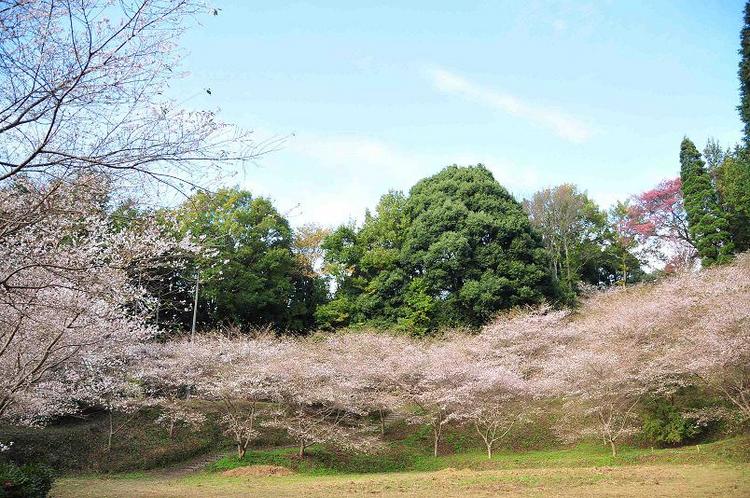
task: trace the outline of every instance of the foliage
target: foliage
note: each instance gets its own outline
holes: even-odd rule
[[[750,146],[750,2],[747,2],[744,9],[743,26],[740,35],[740,47],[739,52],[740,58],[738,74],[740,85],[740,103],[737,108],[744,125],[744,140],[746,148]]]
[[[692,142],[688,138],[684,138],[681,145],[680,157],[681,169],[681,181],[689,232],[702,263],[706,266],[727,261],[734,249],[728,229],[729,225],[724,213],[720,208],[717,194],[700,153]]]
[[[471,424],[491,455],[494,445],[522,419],[533,415],[535,404],[561,398],[568,416],[553,423],[559,433],[574,440],[596,435],[616,452],[616,444],[641,430],[644,401],[653,395],[667,395],[687,386],[698,385],[732,403],[745,418],[749,418],[747,365],[750,352],[746,331],[750,310],[750,258],[741,255],[734,264],[662,280],[659,284],[615,288],[589,297],[576,313],[546,309],[507,313],[475,335],[456,333],[441,339],[420,340],[407,336],[368,332],[345,333],[298,338],[204,336],[194,341],[171,341],[142,351],[140,361],[154,369],[149,384],[194,387],[199,398],[222,401],[228,408],[227,431],[234,436],[240,456],[249,442],[271,428],[283,429],[298,445],[300,457],[311,444],[322,443],[361,452],[378,451],[372,420],[381,420],[391,417],[428,428],[434,455],[439,453],[446,428],[459,423]],[[718,416],[723,407],[701,407],[701,419]],[[255,421],[255,405],[269,409],[263,420]]]
[[[696,255],[696,250],[688,226],[687,215],[685,211],[681,178],[663,180],[654,188],[630,198],[624,207],[626,211],[617,227],[622,239],[636,244],[639,257],[644,260],[652,260],[665,264],[665,270],[669,272],[690,266]]]
[[[631,255],[626,246],[620,243],[616,231],[610,227],[608,216],[588,196],[585,192],[579,192],[575,185],[565,184],[559,186],[538,191],[528,200],[524,201],[524,206],[529,215],[532,224],[539,232],[550,256],[553,277],[559,282],[569,301],[579,292],[578,283],[582,282],[594,285],[607,285],[619,282],[623,283],[636,281],[639,274],[640,266],[637,259]]]
[[[51,469],[42,465],[34,464],[29,464],[19,467],[12,463],[1,463],[0,468],[0,497],[5,498],[45,498],[51,489],[54,479],[54,475]]]
[[[750,155],[746,150],[740,149],[726,156],[716,169],[716,184],[721,204],[729,223],[729,228],[736,251],[741,252],[750,249]]]
[[[521,206],[493,177],[487,169],[480,165],[468,168],[450,167],[431,177],[418,182],[411,190],[406,206],[406,213],[410,223],[405,235],[403,257],[412,272],[424,276],[428,294],[439,302],[439,320],[442,324],[459,325],[467,324],[475,326],[485,322],[498,311],[523,304],[536,303],[552,295],[552,287],[546,267],[546,258],[538,236],[533,230]]]
[[[610,230],[609,235],[610,244],[606,248],[604,252],[606,259],[609,263],[603,266],[611,268],[614,276],[611,280],[614,284],[623,285],[643,281],[647,276],[642,267],[643,263],[637,255],[638,251],[638,242],[628,227],[631,213],[627,202],[619,201],[609,209],[608,218]]]
[[[167,251],[190,245],[164,236],[154,222],[135,230],[113,230],[102,202],[108,192],[108,183],[99,177],[79,177],[75,181],[37,182],[21,179],[0,188],[0,210],[5,218],[0,233],[3,263],[0,273],[0,334],[4,345],[0,352],[0,416],[34,424],[52,416],[78,411],[76,400],[84,396],[75,392],[76,378],[94,364],[103,365],[126,354],[130,347],[153,336],[155,332],[145,321],[151,302],[145,290],[132,280],[131,273],[151,264]]]
[[[236,189],[221,189],[215,193],[199,192],[186,201],[175,214],[182,233],[198,239],[207,248],[213,251],[210,256],[198,261],[199,271],[199,321],[208,329],[223,324],[235,324],[244,328],[261,325],[270,325],[279,330],[304,331],[312,325],[315,308],[325,297],[324,282],[310,271],[309,260],[297,258],[294,252],[292,231],[287,220],[276,210],[268,199],[253,197],[251,193]]]
[[[406,197],[397,191],[384,195],[373,214],[367,213],[363,227],[341,226],[325,240],[326,262],[337,284],[336,298],[319,312],[321,324],[330,328],[337,323],[385,326],[394,325],[417,334],[423,334],[442,326],[479,326],[500,310],[540,301],[555,296],[540,238],[531,227],[521,207],[482,165],[465,168],[453,166],[417,183]]]
[[[674,445],[691,440],[700,434],[701,429],[696,421],[685,417],[674,404],[663,398],[655,398],[646,403],[646,413],[643,418],[642,431],[646,438],[659,444]]]
[[[411,313],[404,308],[404,291],[409,280],[401,262],[401,250],[408,221],[404,213],[406,198],[399,192],[390,192],[381,198],[374,213],[366,212],[363,226],[358,231],[355,226],[345,225],[337,228],[325,240],[322,246],[325,252],[326,271],[334,278],[337,289],[333,300],[319,310],[317,317],[319,326],[326,328],[351,324],[372,323],[382,325],[397,323],[399,319],[409,321]]]

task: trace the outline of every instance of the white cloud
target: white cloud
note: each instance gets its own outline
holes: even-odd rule
[[[431,68],[427,72],[435,87],[441,92],[459,95],[469,100],[526,120],[540,126],[550,129],[560,137],[575,143],[583,143],[590,138],[591,132],[585,124],[554,109],[538,106],[524,101],[514,96],[484,87],[456,74],[441,68]]]

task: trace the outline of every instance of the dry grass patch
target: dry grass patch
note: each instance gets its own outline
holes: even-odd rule
[[[271,479],[254,476],[238,479],[229,479],[220,474],[203,474],[188,478],[176,479],[148,477],[133,479],[93,478],[74,478],[62,479],[56,484],[51,496],[59,498],[73,497],[78,498],[197,497],[206,498],[259,497],[320,498],[334,496],[352,496],[375,495],[382,497],[451,497],[511,495],[516,496],[594,497],[605,496],[664,496],[697,497],[711,496],[750,497],[750,468],[746,465],[705,464],[701,465],[636,465],[620,467],[548,468],[476,471],[460,469],[446,469],[435,472],[410,472],[383,474],[320,476],[299,475],[281,476]]]
[[[227,470],[221,473],[223,476],[232,477],[260,477],[283,476],[294,475],[293,471],[285,467],[272,465],[250,465],[248,466],[240,467],[233,469]]]

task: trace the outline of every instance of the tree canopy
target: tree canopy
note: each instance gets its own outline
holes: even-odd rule
[[[728,223],[724,213],[720,208],[715,188],[700,153],[692,141],[684,137],[681,146],[680,156],[682,188],[690,235],[694,243],[703,264],[708,265],[727,261],[734,248],[728,230]]]
[[[479,325],[501,310],[519,305],[539,302],[555,294],[541,238],[533,229],[522,207],[494,178],[484,166],[459,167],[454,165],[417,183],[406,196],[398,192],[391,192],[382,197],[374,213],[367,213],[362,227],[341,226],[324,243],[327,263],[336,279],[337,289],[334,300],[316,313],[323,326],[351,324],[395,325],[414,332],[425,332],[442,326]]]
[[[293,233],[288,222],[266,198],[254,197],[250,192],[237,189],[222,189],[215,193],[201,192],[191,197],[177,211],[177,221],[183,233],[189,233],[212,251],[198,261],[197,276],[200,288],[199,315],[203,325],[234,324],[242,326],[259,325],[271,325],[279,329],[302,330],[311,326],[315,304],[326,296],[323,282],[310,273],[293,251]]]
[[[560,283],[560,287],[567,300],[573,300],[578,292],[578,283],[583,282],[594,285],[606,285],[619,281],[623,283],[632,282],[639,276],[640,263],[625,247],[611,223],[607,214],[584,192],[580,192],[576,186],[571,184],[565,184],[541,190],[523,203],[532,224],[541,234],[544,244],[548,251],[551,271],[554,279]]]

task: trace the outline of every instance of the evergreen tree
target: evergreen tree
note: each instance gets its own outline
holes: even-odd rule
[[[726,211],[729,224],[729,228],[736,251],[740,252],[750,250],[750,152],[746,149],[738,149],[731,154],[727,154],[720,166],[716,170],[716,183],[722,207]]]
[[[734,248],[728,231],[729,225],[725,214],[720,208],[717,194],[700,153],[692,141],[686,137],[682,140],[680,155],[682,187],[689,231],[703,264],[707,266],[728,260]]]
[[[302,259],[294,253],[293,232],[286,218],[277,211],[269,199],[253,196],[250,192],[233,188],[223,188],[214,193],[199,192],[186,201],[175,213],[183,234],[189,232],[200,240],[202,245],[210,250],[203,261],[198,261],[200,287],[198,313],[198,319],[203,327],[213,327],[223,324],[234,324],[244,328],[269,325],[278,330],[301,332],[313,327],[315,307],[326,299],[326,290],[323,280],[311,273]]]
[[[746,146],[750,146],[750,1],[746,3],[744,13],[744,22],[740,37],[741,41],[740,51],[739,49],[740,59],[738,75],[740,82],[740,105],[737,107],[744,125],[744,140]]]
[[[397,191],[384,195],[374,213],[367,213],[363,227],[344,226],[334,231],[324,242],[329,273],[336,279],[336,298],[316,311],[319,326],[326,328],[363,324],[379,327],[394,327],[420,335],[442,326],[480,325],[500,310],[519,305],[535,303],[555,295],[546,255],[539,236],[533,229],[520,204],[496,181],[488,170],[481,165],[473,167],[452,166],[417,183],[406,197]]]
[[[405,210],[411,223],[406,233],[402,255],[410,274],[424,278],[423,292],[438,303],[434,308],[441,324],[452,326],[461,325],[480,325],[500,310],[523,304],[536,303],[553,294],[553,288],[545,249],[522,206],[493,176],[484,166],[460,167],[453,165],[433,176],[422,180],[411,189]]]

